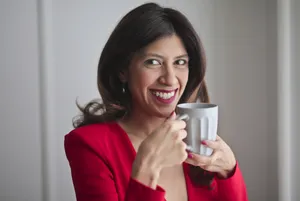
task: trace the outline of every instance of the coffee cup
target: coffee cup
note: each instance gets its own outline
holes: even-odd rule
[[[183,140],[187,145],[187,150],[194,153],[202,155],[209,156],[212,154],[213,150],[206,146],[201,144],[201,140],[216,140],[218,123],[218,107],[216,104],[204,103],[183,103],[177,105],[177,115],[178,115],[177,119],[181,119],[186,121],[186,125],[187,137]]]

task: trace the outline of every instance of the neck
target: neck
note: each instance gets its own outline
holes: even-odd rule
[[[126,117],[120,122],[123,126],[125,130],[127,133],[143,139],[147,137],[149,135],[167,119],[154,116],[152,116],[144,112],[138,111],[132,111],[131,114]]]

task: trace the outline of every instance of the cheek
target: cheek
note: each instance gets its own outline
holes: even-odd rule
[[[154,73],[150,73],[145,71],[137,71],[130,77],[129,84],[132,91],[133,89],[133,91],[138,89],[140,91],[148,87],[154,83],[155,81],[155,75],[152,74]]]
[[[178,75],[178,77],[181,83],[181,85],[185,87],[188,81],[188,78],[189,72],[187,69],[186,71],[180,72]]]

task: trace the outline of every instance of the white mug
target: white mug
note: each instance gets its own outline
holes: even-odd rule
[[[201,144],[201,140],[216,140],[218,123],[218,106],[214,104],[206,103],[183,103],[177,105],[178,120],[179,119],[185,120],[187,124],[186,128],[187,132],[187,137],[183,140],[187,145],[187,150],[202,155],[209,156],[212,154],[213,150]]]

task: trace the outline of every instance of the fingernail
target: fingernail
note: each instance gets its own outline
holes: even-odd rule
[[[206,145],[207,145],[206,141],[201,141],[201,144]]]
[[[188,153],[188,158],[192,159],[193,157],[194,156],[190,153]]]

